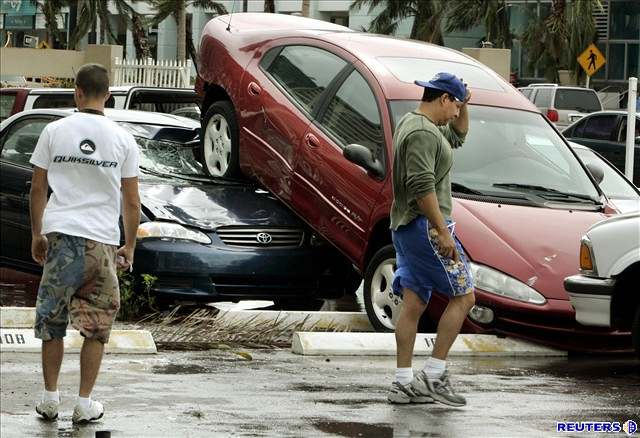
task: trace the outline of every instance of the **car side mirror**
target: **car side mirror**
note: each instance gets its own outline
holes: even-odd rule
[[[367,147],[357,144],[350,144],[344,148],[343,155],[347,160],[362,167],[374,176],[379,178],[384,175],[384,170],[381,162],[374,157],[372,151]]]
[[[586,166],[588,170],[594,178],[596,180],[597,184],[600,184],[604,178],[604,170],[599,166],[595,164],[591,163],[587,163]]]

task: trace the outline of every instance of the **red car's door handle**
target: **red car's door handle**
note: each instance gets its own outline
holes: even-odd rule
[[[253,96],[257,96],[260,95],[261,91],[261,87],[256,83],[254,82],[250,82],[248,86],[248,93]]]
[[[319,147],[320,143],[317,137],[310,133],[309,133],[304,136],[305,141],[305,144],[310,147],[315,148]]]

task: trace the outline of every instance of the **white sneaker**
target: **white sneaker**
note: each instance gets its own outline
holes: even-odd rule
[[[44,420],[51,421],[56,420],[58,416],[58,411],[60,403],[57,401],[48,400],[46,401],[41,401],[36,404],[36,412],[43,417]]]
[[[74,424],[91,422],[100,419],[104,414],[104,410],[103,405],[99,402],[92,400],[89,408],[87,409],[82,408],[79,404],[76,405],[72,416],[72,421]]]

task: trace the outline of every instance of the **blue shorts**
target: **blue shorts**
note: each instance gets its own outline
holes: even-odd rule
[[[468,259],[459,241],[454,233],[454,222],[447,220],[448,227],[454,239],[459,258],[457,264],[452,259],[441,256],[438,251],[437,231],[429,226],[428,220],[423,216],[418,216],[416,219],[392,232],[393,243],[396,251],[396,270],[394,275],[393,288],[394,294],[402,296],[403,288],[411,289],[421,298],[423,302],[428,303],[433,290],[450,298],[474,292],[473,279]]]

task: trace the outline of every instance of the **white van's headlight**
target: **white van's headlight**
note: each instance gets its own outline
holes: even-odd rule
[[[137,234],[137,239],[154,238],[164,238],[189,240],[205,244],[211,244],[212,242],[210,238],[205,234],[199,231],[189,229],[179,224],[164,222],[147,222],[142,224],[138,227]]]
[[[497,295],[524,302],[541,305],[546,303],[546,298],[529,286],[522,282],[489,267],[471,262],[471,269],[473,274],[475,286],[484,291]]]

